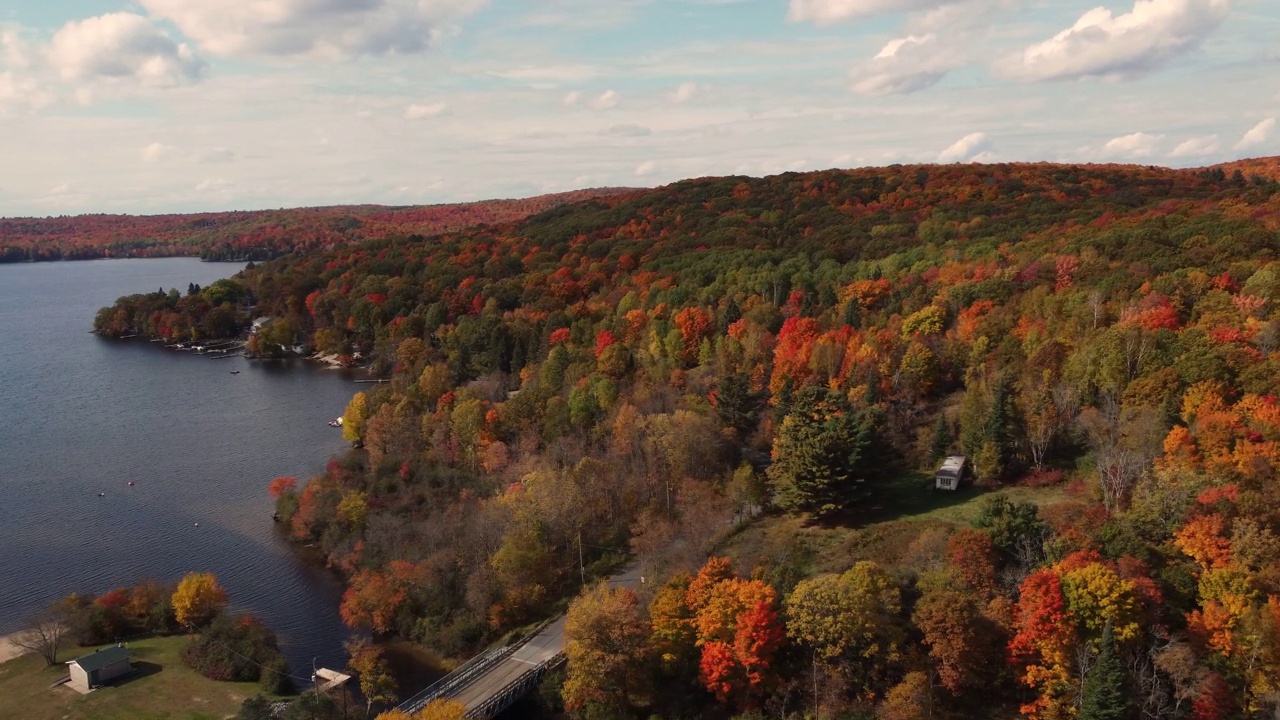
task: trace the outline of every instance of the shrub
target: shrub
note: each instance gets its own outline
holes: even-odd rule
[[[191,641],[180,655],[184,663],[207,678],[220,681],[259,681],[265,691],[276,692],[287,684],[287,679],[282,673],[288,669],[279,650],[276,635],[260,621],[248,615],[234,616],[219,616],[202,634]]]
[[[1024,478],[1020,484],[1027,487],[1040,488],[1058,485],[1064,481],[1065,475],[1062,470],[1052,470],[1041,468],[1033,471]]]

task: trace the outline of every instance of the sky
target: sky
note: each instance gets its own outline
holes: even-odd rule
[[[923,162],[1124,162],[1185,167],[1280,153],[1280,0],[129,0],[7,0],[0,8],[0,216],[182,212],[365,203],[408,205],[526,196],[596,186],[655,186],[685,178]]]

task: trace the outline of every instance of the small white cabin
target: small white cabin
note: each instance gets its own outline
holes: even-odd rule
[[[935,489],[958,490],[967,475],[968,470],[967,459],[963,456],[947,456],[935,474]]]
[[[69,685],[80,692],[86,693],[95,688],[105,684],[132,671],[131,651],[128,647],[117,646],[96,651],[68,662],[70,680]]]

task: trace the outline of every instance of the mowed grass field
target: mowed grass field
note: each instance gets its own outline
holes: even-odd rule
[[[83,696],[66,686],[50,688],[51,683],[67,674],[65,662],[91,651],[95,648],[63,648],[59,654],[60,665],[47,668],[42,658],[29,654],[0,665],[0,718],[7,720],[223,720],[236,714],[243,700],[259,692],[257,683],[228,683],[209,680],[182,664],[179,654],[188,641],[185,636],[141,639],[127,644],[133,651],[136,673]]]
[[[878,487],[873,495],[846,516],[819,523],[807,515],[780,514],[766,516],[745,525],[723,542],[715,554],[726,554],[737,559],[743,571],[780,562],[792,565],[802,575],[843,571],[859,560],[873,560],[885,566],[902,565],[923,568],[935,565],[950,534],[960,527],[968,527],[979,515],[985,498],[1000,494],[1015,502],[1031,502],[1043,510],[1058,505],[1083,502],[1084,498],[1074,497],[1063,487],[1034,488],[1015,486],[987,490],[970,486],[957,491],[934,490],[932,473],[907,472]]]

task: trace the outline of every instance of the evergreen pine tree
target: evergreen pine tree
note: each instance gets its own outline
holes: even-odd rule
[[[881,465],[879,461],[868,462],[868,451],[874,436],[874,414],[856,412],[841,393],[821,387],[807,387],[797,393],[793,405],[781,425],[774,445],[775,461],[766,472],[777,491],[779,504],[789,509],[826,514],[846,509],[862,495],[860,484],[874,475]]]
[[[932,447],[932,460],[936,462],[944,457],[949,453],[952,441],[952,437],[950,427],[944,415],[940,414],[934,428]]]
[[[1117,652],[1111,624],[1109,621],[1103,631],[1100,649],[1093,666],[1089,671],[1082,688],[1082,701],[1076,720],[1127,720],[1136,717],[1127,691],[1125,670]]]

